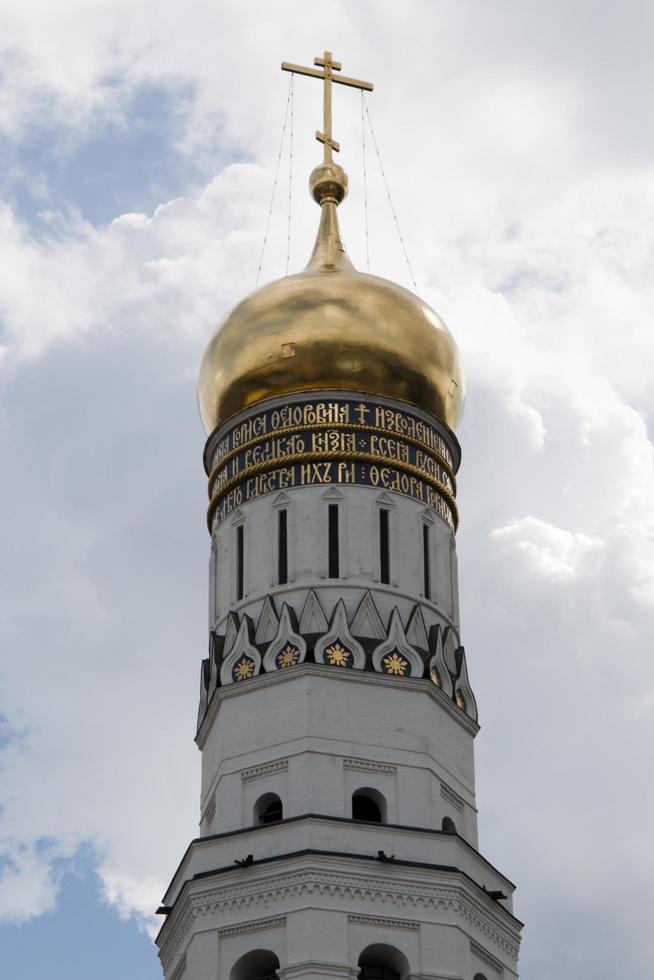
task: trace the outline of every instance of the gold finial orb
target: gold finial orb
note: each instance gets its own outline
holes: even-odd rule
[[[320,205],[327,201],[331,201],[337,204],[341,203],[347,195],[348,189],[348,176],[341,166],[332,162],[321,164],[314,168],[309,179],[309,186],[310,192],[315,201]]]

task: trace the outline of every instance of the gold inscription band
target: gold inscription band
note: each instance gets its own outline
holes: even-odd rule
[[[435,462],[442,467],[451,481],[454,492],[456,494],[456,479],[452,469],[446,460],[423,441],[416,437],[390,429],[385,429],[378,426],[363,423],[347,422],[336,422],[328,423],[319,422],[293,425],[277,429],[270,433],[256,436],[234,448],[224,455],[211,471],[208,483],[208,493],[211,498],[215,483],[221,472],[231,459],[267,438],[275,437],[281,437],[304,431],[308,432],[331,429],[336,430],[349,430],[360,432],[378,433],[384,435],[390,434],[403,441],[420,448]],[[398,466],[398,462],[394,461],[393,465]],[[425,471],[425,476],[431,475]]]
[[[450,469],[454,469],[451,452],[447,442],[434,426],[404,409],[396,409],[374,403],[348,398],[326,402],[313,400],[268,409],[241,422],[233,424],[220,440],[213,445],[211,452],[212,468],[220,462],[235,448],[244,446],[252,440],[297,426],[307,427],[316,424],[332,428],[338,424],[349,425],[372,425],[374,429],[404,438],[418,440],[421,446],[442,458]],[[376,418],[374,422],[365,417],[372,412]],[[359,419],[350,417],[351,413]]]
[[[375,453],[367,452],[334,450],[323,452],[305,452],[263,461],[252,465],[237,474],[221,486],[212,499],[208,509],[207,517],[208,527],[211,532],[214,514],[221,500],[234,488],[250,478],[266,472],[298,463],[325,462],[333,460],[341,461],[346,460],[377,464],[407,473],[435,489],[438,494],[446,503],[451,513],[454,530],[457,530],[459,521],[457,505],[454,496],[446,485],[414,465]]]

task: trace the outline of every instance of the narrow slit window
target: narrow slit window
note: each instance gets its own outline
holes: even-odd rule
[[[380,564],[380,582],[386,584],[390,584],[390,565],[389,542],[389,511],[385,509],[380,509],[379,514],[379,542]]]
[[[237,527],[237,541],[236,584],[237,600],[242,600],[244,593],[244,527],[242,524]]]
[[[431,599],[431,579],[430,556],[430,526],[424,522],[423,527],[423,577],[424,595],[426,599]]]
[[[281,509],[278,513],[278,584],[286,584],[288,581],[288,530],[287,509]]]
[[[214,620],[217,619],[220,607],[220,578],[219,555],[218,547],[216,546],[213,556],[214,560],[213,575],[213,594],[212,598],[213,604],[213,616]]]
[[[329,504],[328,509],[328,574],[329,578],[339,578],[340,574],[339,567],[339,504]]]

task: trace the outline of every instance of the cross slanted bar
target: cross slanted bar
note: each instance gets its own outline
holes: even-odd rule
[[[324,145],[324,163],[332,162],[334,149],[337,153],[340,149],[340,144],[333,139],[332,130],[332,82],[368,91],[373,91],[373,84],[344,76],[333,74],[341,71],[342,65],[332,59],[332,53],[326,50],[322,58],[318,57],[314,58],[314,65],[319,66],[322,70],[282,62],[282,70],[305,75],[322,79],[324,83],[323,94],[323,132],[316,131],[316,139]]]

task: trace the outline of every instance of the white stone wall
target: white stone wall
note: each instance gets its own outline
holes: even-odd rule
[[[256,621],[267,592],[301,610],[308,588],[319,589],[329,613],[341,596],[354,613],[363,591],[370,588],[385,625],[395,604],[406,619],[416,601],[421,604],[428,628],[433,622],[454,626],[458,634],[458,587],[456,579],[456,557],[452,532],[433,511],[405,495],[389,492],[378,493],[366,487],[341,485],[337,488],[315,486],[295,488],[283,494],[263,496],[244,505],[215,530],[211,547],[209,625],[221,632],[228,611],[246,612]],[[327,508],[330,503],[339,505],[340,529],[340,578],[328,579],[328,547]],[[277,575],[277,514],[282,507],[288,510],[288,584],[279,585]],[[379,508],[389,510],[390,584],[380,583],[379,534]],[[244,598],[237,600],[236,527],[244,526]],[[430,526],[430,600],[424,597],[423,524]]]
[[[356,980],[360,955],[371,947],[381,948],[390,966],[397,967],[402,980],[472,980],[480,973],[489,980],[515,978],[520,924],[499,902],[490,899],[465,873],[367,862],[356,865],[337,856],[307,854],[247,868],[221,869],[217,874],[196,878],[189,883],[158,940],[166,976],[178,980],[233,980],[235,964],[253,950],[268,950],[278,958],[280,980],[325,980],[332,977]]]
[[[205,676],[197,737],[202,756],[200,839],[191,843],[163,899],[170,912],[157,939],[166,980],[253,980],[261,971],[236,972],[243,956],[269,952],[280,980],[357,979],[363,952],[374,946],[403,980],[511,980],[516,974],[520,924],[512,915],[512,884],[478,852],[473,743],[478,729],[471,688],[455,686],[468,676],[460,645],[457,569],[454,535],[442,517],[414,498],[365,486],[315,484],[250,499],[213,530],[209,576],[209,627],[226,640],[216,642]],[[317,661],[329,629],[345,616],[350,648],[359,647],[359,659],[347,668],[306,660],[281,670],[276,659],[291,630],[302,660],[313,641],[302,637],[319,634],[314,655]],[[403,677],[378,672],[392,616],[390,640],[419,663]],[[383,803],[383,822],[352,821],[352,797],[365,789]],[[328,577],[328,506],[339,507],[339,577]],[[390,582],[381,583],[379,510],[389,512]],[[287,512],[288,582],[278,582],[278,513]],[[257,826],[257,803],[270,793],[282,800],[283,820]],[[441,666],[443,688],[425,676],[415,646]],[[243,597],[237,596],[237,530],[244,531]],[[423,529],[429,526],[430,595],[424,595]],[[240,681],[232,669],[246,646],[254,675]],[[299,619],[312,589],[313,621],[316,629],[300,629]],[[410,637],[403,636],[416,603],[422,612],[413,617]],[[443,831],[444,818],[454,823],[455,833]]]
[[[451,817],[459,834],[476,848],[477,826],[474,787],[473,739],[477,727],[429,680],[393,678],[370,672],[341,670],[317,665],[306,665],[221,688],[216,694],[215,717],[206,722],[207,739],[202,741],[202,812],[213,814],[200,825],[202,834],[227,832],[252,826],[256,801],[266,793],[275,793],[282,800],[285,817],[315,814],[349,818],[352,814],[352,793],[368,787],[381,793],[386,803],[386,822],[440,831],[444,817]]]

